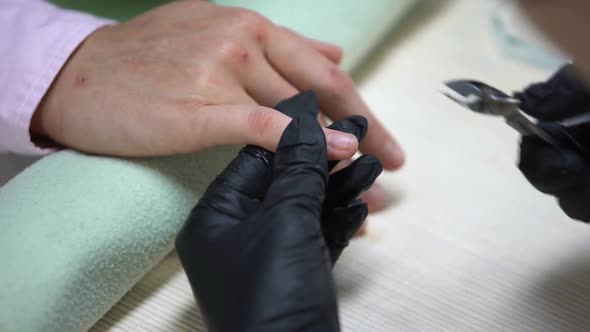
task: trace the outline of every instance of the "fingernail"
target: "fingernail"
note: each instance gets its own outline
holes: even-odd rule
[[[349,117],[342,119],[331,124],[328,128],[342,132],[351,134],[355,136],[360,143],[366,135],[368,126],[366,118],[359,116],[349,116]]]
[[[355,148],[357,141],[355,136],[348,134],[331,134],[327,139],[327,145],[331,148],[337,150],[345,150],[347,151]]]

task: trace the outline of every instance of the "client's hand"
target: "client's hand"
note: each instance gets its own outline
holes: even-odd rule
[[[261,148],[251,146],[245,147],[216,180],[212,183],[191,214],[176,241],[176,248],[199,304],[210,328],[216,331],[271,331],[302,330],[335,331],[339,329],[336,297],[330,268],[367,215],[367,206],[355,198],[370,185],[381,172],[381,165],[375,157],[363,156],[346,168],[329,176],[325,138],[316,119],[317,109],[301,109],[282,135],[275,155]],[[364,121],[354,118],[338,125],[360,136],[367,129],[358,127]],[[293,98],[311,98],[309,94]]]
[[[91,35],[68,61],[48,92],[33,119],[31,129],[33,134],[47,137],[65,146],[91,153],[121,156],[153,156],[195,151],[218,144],[253,144],[274,151],[282,134],[290,119],[270,108],[280,101],[304,90],[314,90],[318,95],[322,109],[333,121],[358,113],[368,119],[370,131],[361,150],[376,155],[388,169],[398,168],[403,163],[403,154],[399,146],[372,114],[357,92],[351,79],[337,67],[342,53],[338,47],[306,38],[274,24],[262,16],[247,10],[220,6],[203,1],[177,1],[155,9],[127,22],[100,29]],[[353,136],[325,129],[329,158],[338,159],[350,157],[357,151],[357,143]]]

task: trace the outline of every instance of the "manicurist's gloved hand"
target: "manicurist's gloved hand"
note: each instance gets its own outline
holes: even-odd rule
[[[540,191],[557,197],[560,205],[566,214],[572,218],[584,221],[590,222],[590,163],[574,149],[558,149],[534,137],[522,137],[519,167],[529,181]],[[569,65],[563,68],[546,82],[531,85],[521,93],[516,95],[522,102],[521,107],[524,111],[540,120],[538,125],[557,137],[566,134],[575,138],[583,148],[590,151],[590,125],[586,124],[574,126],[566,132],[561,132],[561,128],[556,121],[561,121],[590,111],[590,94],[581,80],[576,77],[573,66]]]
[[[300,109],[283,134],[275,154],[254,146],[246,146],[210,186],[190,215],[176,241],[177,251],[202,311],[210,328],[217,331],[338,331],[339,327],[336,298],[331,269],[342,250],[362,223],[367,213],[367,206],[357,199],[358,195],[372,184],[381,171],[380,162],[373,156],[363,156],[344,169],[329,176],[325,137],[316,119],[317,104],[304,101],[315,96],[306,92],[278,106],[283,109],[295,104],[312,105],[304,109]],[[366,131],[366,124],[362,117],[354,117],[335,123],[333,127],[362,137]]]

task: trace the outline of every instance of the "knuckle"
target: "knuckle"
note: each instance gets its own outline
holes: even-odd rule
[[[354,90],[354,84],[351,78],[341,70],[336,67],[330,68],[330,70],[326,80],[323,88],[331,95],[336,98],[340,98],[352,93]]]
[[[248,52],[245,46],[237,39],[233,37],[229,37],[227,38],[221,39],[217,47],[217,61],[224,63],[234,63],[239,61],[248,57]]]
[[[226,70],[220,70],[220,67],[224,65],[217,60],[213,61],[209,61],[197,66],[187,66],[182,83],[186,89],[182,91],[191,91],[187,95],[189,99],[195,99],[206,103],[200,106],[212,105],[216,101],[225,100],[224,97],[227,93],[228,87],[236,81],[234,75]]]
[[[178,147],[180,151],[174,151],[180,153],[190,151],[196,151],[209,146],[210,142],[208,142],[206,138],[210,136],[209,129],[210,117],[207,112],[199,112],[198,108],[202,107],[204,103],[197,101],[193,101],[190,107],[193,109],[188,109],[182,110],[186,113],[185,121],[181,122],[184,124],[183,130],[177,130],[176,132],[177,142],[176,147]],[[187,137],[191,138],[190,143],[187,143]],[[183,146],[188,144],[187,149]]]
[[[270,23],[269,20],[262,15],[251,10],[243,9],[235,9],[233,15],[233,22],[235,22],[237,28],[242,31],[246,31],[252,34],[258,34],[264,31]]]
[[[198,82],[200,80],[197,78],[207,77],[209,73],[209,72],[205,66],[200,63],[192,63],[188,65],[186,65],[182,68],[184,76],[185,76],[185,80],[187,80],[194,83]]]
[[[249,114],[247,120],[247,124],[249,129],[259,138],[263,139],[269,134],[276,123],[275,119],[274,112],[264,109],[256,109]]]
[[[203,103],[194,100],[192,104],[193,110],[188,110],[188,112],[191,112],[189,119],[191,119],[187,122],[188,128],[192,134],[198,137],[204,136],[206,134],[208,119],[208,112],[202,112],[194,111],[203,106]]]
[[[187,98],[180,98],[174,102],[180,112],[186,113],[186,118],[190,119],[196,123],[202,123],[203,112],[196,112],[200,109],[205,106],[212,105],[206,99],[198,97],[191,97]]]
[[[219,91],[219,89],[223,89],[227,84],[224,75],[220,71],[214,70],[209,70],[202,68],[193,68],[189,73],[193,79],[191,84],[188,85],[194,87],[195,93],[192,95],[201,97],[209,95],[214,96],[216,91]]]

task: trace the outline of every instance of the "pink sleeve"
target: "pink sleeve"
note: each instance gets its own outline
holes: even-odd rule
[[[31,118],[37,106],[52,82],[70,55],[85,38],[99,27],[111,23],[111,21],[81,13],[62,9],[41,0],[0,0],[0,152],[8,151],[23,154],[46,154],[53,150],[39,148],[32,143],[29,131]]]

